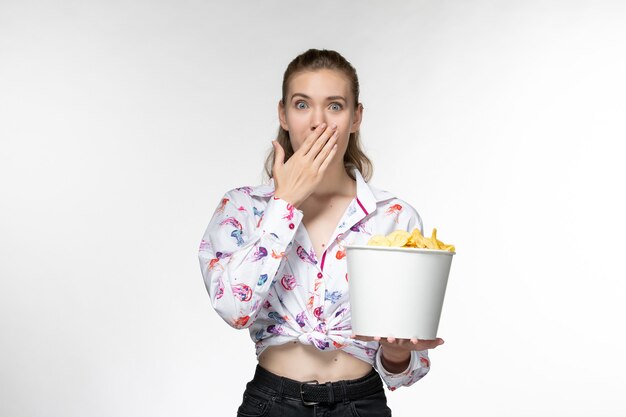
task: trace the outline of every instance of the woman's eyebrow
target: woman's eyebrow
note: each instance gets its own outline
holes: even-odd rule
[[[345,102],[347,102],[347,100],[342,96],[330,96],[325,100],[342,100]],[[292,101],[295,97],[296,96],[300,96],[306,99],[310,100],[312,98],[302,93],[294,93],[292,96]]]

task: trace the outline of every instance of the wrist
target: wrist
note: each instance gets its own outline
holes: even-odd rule
[[[275,191],[274,196],[275,198],[279,198],[285,201],[297,209],[298,209],[301,204],[301,202],[295,198],[287,194],[284,194],[279,191]]]
[[[381,362],[385,370],[391,373],[400,373],[404,371],[409,367],[411,360],[411,351],[392,352],[386,351],[381,345]]]

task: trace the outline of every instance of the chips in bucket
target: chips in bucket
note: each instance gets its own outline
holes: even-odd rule
[[[450,252],[455,252],[455,245],[444,244],[442,241],[438,240],[436,235],[437,231],[434,227],[430,238],[425,238],[421,233],[419,229],[415,228],[411,233],[400,229],[392,232],[386,236],[382,235],[375,235],[371,237],[366,245],[377,246],[400,247],[425,248],[429,249],[446,250]]]

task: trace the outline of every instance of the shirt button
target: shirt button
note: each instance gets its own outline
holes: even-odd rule
[[[324,275],[320,272],[318,272],[317,276],[318,278],[322,278],[323,276]]]
[[[295,225],[292,223],[290,223],[289,226],[290,229],[294,229]]]

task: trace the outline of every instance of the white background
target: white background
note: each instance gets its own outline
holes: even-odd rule
[[[414,1],[375,2],[225,1],[0,1],[0,415],[4,417],[195,416],[233,415],[256,362],[248,332],[231,329],[211,308],[198,265],[197,250],[205,228],[223,193],[232,187],[261,184],[262,164],[278,127],[276,110],[283,72],[292,58],[309,48],[335,49],[357,67],[365,110],[361,131],[365,149],[375,163],[374,185],[397,193],[420,211],[427,232],[437,226],[440,239],[457,246],[439,331],[446,344],[431,351],[432,372],[416,384],[387,394],[395,416],[624,416],[626,404],[617,397],[626,385],[623,322],[625,308],[623,169],[626,103],[626,6],[617,1]]]

